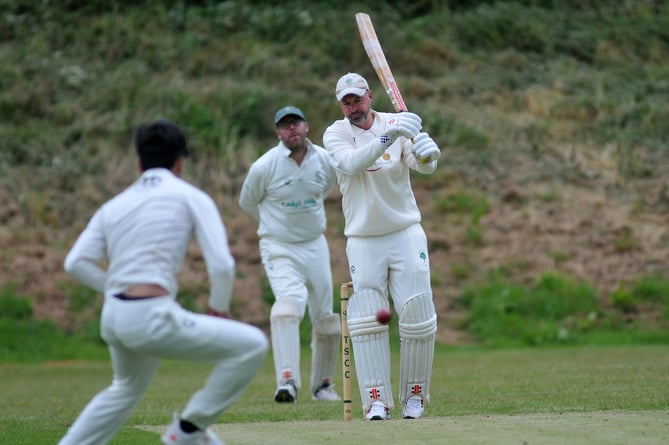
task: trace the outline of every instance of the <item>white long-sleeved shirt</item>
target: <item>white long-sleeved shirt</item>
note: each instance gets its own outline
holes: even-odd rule
[[[235,262],[230,252],[225,228],[215,203],[208,195],[175,175],[167,169],[156,168],[147,170],[130,186],[98,209],[65,258],[65,269],[82,282],[108,296],[122,293],[134,285],[143,284],[154,284],[164,287],[171,295],[176,295],[178,288],[176,275],[181,268],[190,239],[194,235],[202,251],[207,267],[210,283],[209,306],[218,311],[228,311],[234,282]],[[98,263],[108,258],[108,270],[102,269]]]
[[[401,136],[379,156],[377,140],[385,133],[386,122],[397,114],[372,111],[374,118],[373,125],[367,131],[351,124],[347,118],[336,121],[326,129],[323,137],[324,147],[333,159],[337,174],[337,180],[343,196],[342,205],[345,221],[345,236],[376,236],[388,234],[403,229],[421,221],[421,214],[412,191],[410,179],[410,168],[425,174],[435,172],[437,165],[437,160],[422,165],[411,150],[411,141]]]
[[[251,165],[242,187],[239,200],[240,207],[259,222],[257,232],[259,237],[288,243],[310,241],[323,234],[326,227],[326,218],[324,206],[324,200],[332,190],[336,182],[335,172],[331,164],[331,159],[323,148],[307,140],[307,153],[299,166],[290,156],[291,151],[281,142],[267,151]]]

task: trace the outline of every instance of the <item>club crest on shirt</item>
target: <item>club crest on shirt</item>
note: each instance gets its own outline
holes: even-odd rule
[[[375,172],[380,170],[385,166],[389,165],[390,164],[392,159],[392,155],[390,153],[386,152],[385,152],[375,161],[373,165],[366,169],[365,171],[370,172]]]

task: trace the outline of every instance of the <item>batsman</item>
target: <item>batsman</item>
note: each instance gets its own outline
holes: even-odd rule
[[[346,250],[354,292],[348,303],[347,318],[364,416],[369,420],[388,420],[395,406],[391,384],[391,367],[388,325],[381,324],[376,319],[377,310],[390,307],[390,297],[399,319],[400,346],[399,395],[403,419],[417,419],[423,416],[425,403],[429,401],[437,319],[430,282],[430,267],[426,234],[421,224],[421,214],[411,187],[410,170],[431,175],[436,169],[441,153],[436,143],[422,128],[422,120],[418,115],[408,112],[392,113],[378,112],[372,109],[372,93],[365,78],[355,73],[346,73],[336,84],[335,95],[344,117],[330,125],[324,132],[323,144],[333,160],[342,197],[342,208],[345,219]]]

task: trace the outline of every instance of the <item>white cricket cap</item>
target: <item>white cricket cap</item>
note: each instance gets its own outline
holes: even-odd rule
[[[364,77],[356,73],[347,73],[338,80],[335,93],[337,100],[341,101],[346,95],[353,94],[357,96],[363,96],[369,89],[368,84]]]

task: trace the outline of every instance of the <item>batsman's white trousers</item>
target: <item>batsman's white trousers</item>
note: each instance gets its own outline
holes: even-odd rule
[[[307,306],[311,322],[319,320],[324,316],[333,313],[333,290],[329,249],[325,236],[322,235],[313,240],[299,243],[285,243],[267,239],[261,239],[259,245],[261,255],[266,274],[276,300],[289,299],[297,305],[303,317]]]
[[[399,311],[410,298],[425,293],[432,295],[430,280],[430,268],[426,236],[421,224],[414,224],[408,228],[382,236],[364,237],[349,237],[347,241],[346,250],[353,288],[357,290],[370,289],[377,291],[387,299],[390,290],[395,310]]]
[[[87,405],[59,445],[102,445],[107,443],[125,422],[147,388],[159,365],[161,358],[180,359],[203,362],[212,362],[215,366],[204,386],[192,396],[180,416],[203,428],[212,424],[222,412],[238,399],[256,373],[268,351],[268,342],[264,333],[255,327],[241,322],[190,312],[182,308],[172,296],[133,300],[121,300],[112,296],[107,296],[102,310],[101,327],[102,336],[109,346],[113,371],[113,379],[111,385],[97,394]]]

